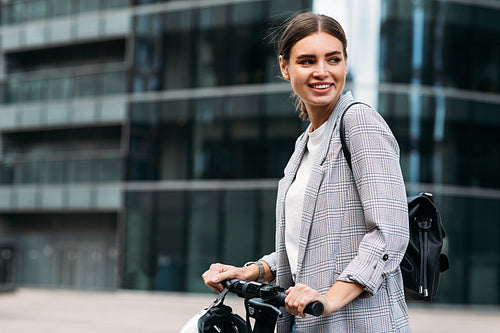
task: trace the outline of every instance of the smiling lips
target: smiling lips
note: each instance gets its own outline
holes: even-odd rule
[[[309,85],[310,87],[314,89],[318,89],[323,90],[321,89],[326,89],[332,86],[332,84],[330,83],[323,83],[319,84],[313,84]]]

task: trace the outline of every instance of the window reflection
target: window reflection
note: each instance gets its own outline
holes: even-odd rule
[[[4,139],[10,142],[9,146],[4,148],[0,165],[1,177],[5,184],[45,184],[117,182],[123,179],[123,162],[124,158],[120,150],[121,128],[117,126],[104,126],[101,127],[53,130],[49,132],[30,130],[26,132],[4,134]]]
[[[100,78],[101,80],[101,85],[102,89],[100,94],[105,95],[125,93],[126,87],[125,88],[126,77],[125,72],[110,72],[108,73],[102,73]]]
[[[28,11],[27,8],[27,4],[24,2],[14,2],[12,5],[12,21],[13,23],[17,23],[25,21],[27,18]]]
[[[169,13],[165,14],[165,33],[162,42],[165,47],[164,60],[162,66],[164,66],[164,89],[175,89],[192,87],[194,83],[193,80],[193,69],[191,57],[195,57],[197,53],[194,48],[194,33],[190,28],[192,21],[192,11],[184,11],[179,13]]]
[[[194,87],[207,87],[257,83],[275,80],[274,75],[266,75],[268,61],[271,57],[275,63],[275,57],[270,47],[261,39],[266,33],[265,3],[235,4],[231,6],[212,6],[189,10],[151,15],[141,15],[136,18],[136,30],[138,34],[136,40],[134,72],[135,91],[148,91],[160,89],[178,89]],[[161,29],[160,39],[155,29]]]
[[[96,0],[16,0],[2,5],[1,25],[16,24],[44,19],[56,18],[62,16],[70,15],[76,13],[81,13],[125,7],[131,4],[131,0],[108,0],[104,1]]]
[[[212,190],[185,191],[181,190],[162,191],[125,192],[127,211],[125,223],[127,234],[126,240],[124,288],[143,289],[168,290],[185,291],[206,291],[199,277],[210,264],[216,261],[230,262],[235,264],[266,253],[274,248],[274,211],[275,189],[263,190],[237,190],[216,189]]]
[[[500,125],[500,115],[497,105],[450,98],[444,99],[444,105],[439,108],[435,107],[442,97],[437,98],[433,96],[420,96],[423,113],[418,120],[420,128],[419,135],[412,137],[410,128],[411,122],[408,111],[411,100],[408,95],[383,93],[379,95],[379,109],[386,110],[384,116],[398,140],[401,150],[401,162],[403,174],[406,180],[411,181],[411,152],[417,150],[420,155],[420,162],[414,171],[418,173],[418,177],[422,183],[440,183],[470,186],[491,187],[500,187],[500,175],[495,171],[500,169],[500,148],[497,143],[500,142],[500,133],[497,129]],[[437,132],[436,123],[442,115],[438,112],[444,112],[444,127]]]
[[[29,101],[40,101],[44,99],[43,97],[47,95],[43,92],[45,92],[42,87],[42,80],[32,80],[27,82],[27,89],[26,100]]]
[[[500,31],[497,23],[500,19],[500,11],[472,4],[434,1],[422,1],[424,20],[423,24],[424,42],[422,53],[423,61],[421,72],[416,73],[412,67],[413,33],[412,24],[412,16],[415,9],[412,2],[403,2],[395,0],[383,0],[382,5],[384,14],[381,25],[381,51],[382,56],[381,77],[382,81],[400,83],[410,83],[415,74],[421,78],[423,84],[432,86],[436,82],[440,82],[445,87],[452,87],[479,91],[500,92],[500,72],[496,69],[500,68],[500,58],[497,44],[491,41],[500,39]],[[463,58],[477,60],[464,65]],[[461,53],[461,57],[456,56]]]
[[[100,182],[117,181],[121,180],[118,175],[122,175],[122,159],[114,158],[103,158],[96,161],[97,165],[98,172],[97,176]]]
[[[92,160],[83,160],[77,159],[79,160],[67,161],[65,169],[66,173],[66,179],[68,183],[87,183],[92,181]]]
[[[11,103],[16,103],[33,102],[47,100],[54,100],[69,99],[77,97],[82,97],[118,94],[126,92],[126,77],[124,71],[110,71],[81,75],[61,77],[56,77],[46,76],[42,79],[33,79],[36,74],[13,76],[8,83],[6,102]]]
[[[76,4],[74,0],[53,0],[51,1],[52,5],[52,12],[54,16],[54,17],[68,15],[72,13],[73,12],[73,8],[76,8]]]
[[[65,181],[64,176],[64,162],[60,160],[56,160],[54,161],[49,161],[45,163],[46,167],[46,173],[45,180],[40,181],[43,183],[54,184],[60,184],[64,182]]]
[[[231,47],[226,51],[230,54],[229,67],[231,72],[236,74],[230,77],[230,84],[244,84],[264,82],[266,78],[264,73],[270,70],[267,66],[266,59],[270,57],[274,59],[274,55],[263,40],[265,33],[263,26],[265,21],[264,12],[264,4],[243,4],[232,7],[231,18],[232,20],[229,26],[228,34],[227,38],[232,40]]]
[[[281,177],[283,168],[293,149],[294,143],[301,130],[301,121],[295,116],[288,94],[284,94],[271,94],[265,97],[251,95],[200,99],[193,101],[182,100],[159,103],[135,103],[131,109],[131,125],[130,147],[132,160],[133,180],[147,179],[228,179]],[[151,173],[158,167],[158,172]]]
[[[80,13],[95,11],[101,8],[100,3],[102,3],[102,1],[98,0],[87,0],[83,1],[79,1],[78,4],[79,4],[78,11]]]
[[[82,76],[77,76],[75,79],[75,96],[80,97],[90,96],[94,96],[96,93],[98,80],[96,75],[80,75]]]
[[[29,13],[29,20],[34,20],[43,19],[47,17],[48,15],[48,4],[46,0],[36,0],[29,3],[28,2],[29,8],[28,7]]]
[[[89,157],[89,159],[71,159],[71,157],[67,157],[63,159],[26,158],[23,163],[16,159],[14,163],[7,161],[3,161],[0,165],[0,178],[2,184],[49,184],[107,182],[114,182],[122,180],[123,175],[122,166],[123,158],[109,158]]]

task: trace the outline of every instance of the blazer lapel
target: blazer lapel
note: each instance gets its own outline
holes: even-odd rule
[[[307,145],[308,137],[307,133],[308,129],[300,136],[294,151],[289,161],[286,166],[284,171],[285,177],[290,176],[294,179],[296,174]]]
[[[285,200],[287,192],[290,186],[294,180],[301,160],[304,154],[308,140],[308,136],[305,131],[298,140],[295,149],[284,170],[284,176],[280,182],[280,185],[278,191],[278,205],[281,205],[281,209],[279,212],[279,219],[278,221],[280,224],[283,242],[284,240],[285,216]]]
[[[326,159],[327,155],[330,150],[330,145],[332,141],[334,131],[337,127],[339,120],[340,116],[350,103],[354,101],[351,92],[348,92],[340,97],[331,114],[326,124],[325,132],[323,136],[321,145],[322,149],[320,154],[318,154],[318,159],[316,160],[321,166]]]
[[[299,243],[298,266],[298,270],[297,283],[299,278],[307,246],[314,213],[318,196],[319,189],[322,183],[324,177],[325,171],[323,164],[331,150],[330,147],[335,129],[336,129],[339,118],[339,116],[347,106],[353,99],[351,93],[347,92],[346,94],[341,96],[325,125],[326,127],[323,135],[320,152],[313,161],[313,169],[305,192],[302,219],[302,225]]]

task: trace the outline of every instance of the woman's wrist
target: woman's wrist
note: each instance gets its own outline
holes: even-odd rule
[[[242,267],[243,279],[243,280],[248,281],[255,281],[258,279],[259,273],[259,269],[257,265],[255,264],[246,264]]]
[[[263,260],[259,260],[255,262],[249,262],[245,264],[242,268],[243,280],[250,281],[256,281],[261,283],[264,282],[269,282],[274,280],[274,274],[267,262]]]

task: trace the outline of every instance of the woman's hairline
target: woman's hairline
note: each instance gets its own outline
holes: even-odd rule
[[[317,33],[318,34],[323,32],[327,33],[335,38],[341,42],[342,46],[342,53],[344,57],[345,60],[347,60],[347,56],[346,45],[344,47],[344,44],[340,38],[331,32],[326,29],[323,29],[323,23],[320,17],[326,15],[316,14],[317,20],[317,30],[313,31],[294,42],[290,47],[288,53],[288,57],[285,57],[285,54],[281,54],[281,53],[278,54],[278,58],[282,57],[281,58],[288,63],[292,48],[297,44],[297,43],[305,38]],[[342,32],[345,37],[345,33],[343,30]],[[342,27],[339,22],[339,25],[342,29]],[[289,25],[292,22],[288,22]],[[347,45],[347,40],[346,39],[346,43]]]

